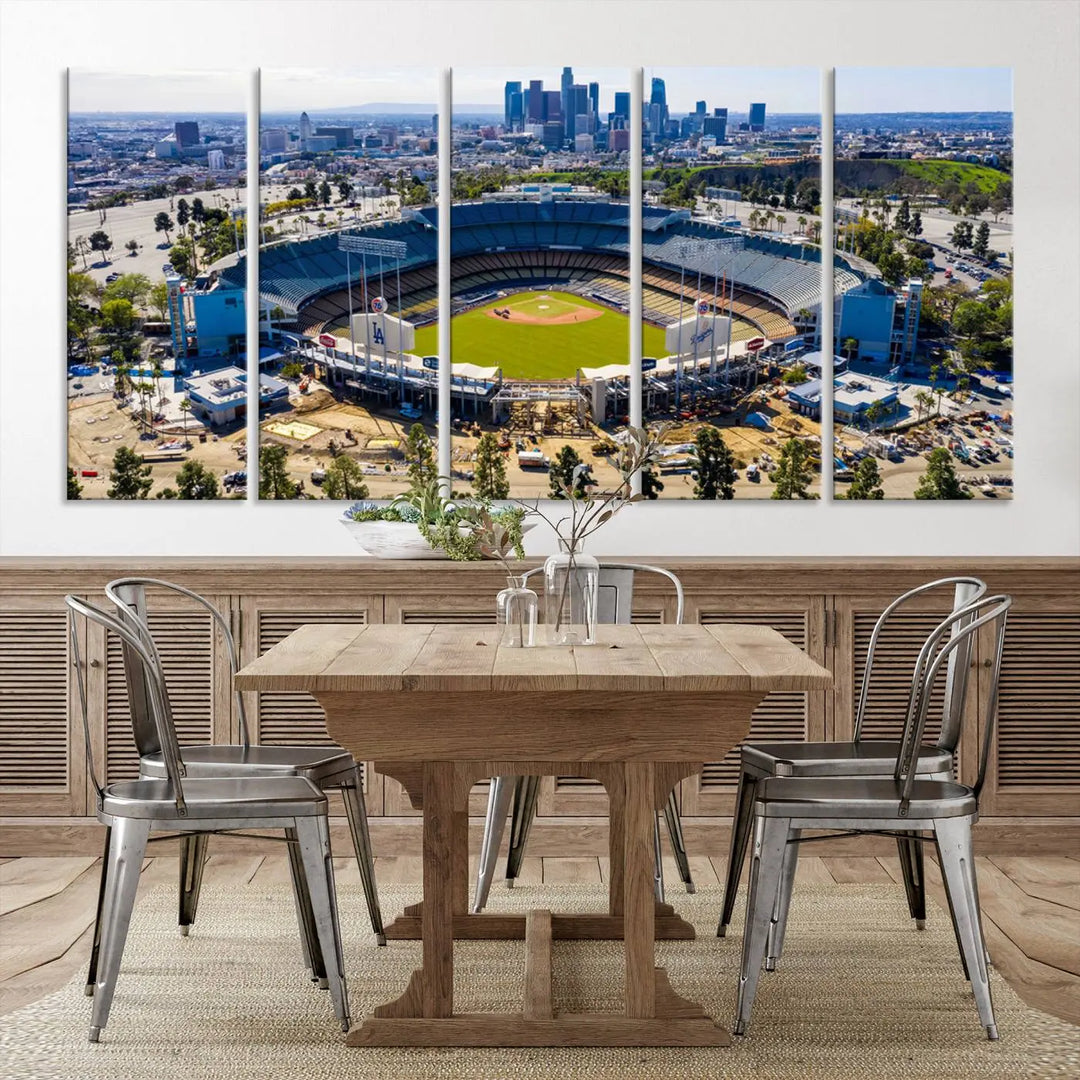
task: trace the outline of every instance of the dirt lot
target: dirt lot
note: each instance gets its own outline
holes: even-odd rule
[[[143,438],[129,411],[119,408],[111,393],[69,399],[68,464],[78,472],[84,469],[98,470],[98,478],[80,477],[83,499],[105,499],[110,483],[108,476],[116,450],[123,445],[145,456],[151,456],[157,443],[172,441],[176,436]],[[220,478],[226,473],[245,468],[244,458],[238,457],[237,450],[246,440],[242,424],[238,429],[220,436],[209,435],[204,444],[192,433],[192,448],[179,459],[152,464],[153,486],[148,497],[153,498],[160,490],[172,485],[185,460],[199,460]]]

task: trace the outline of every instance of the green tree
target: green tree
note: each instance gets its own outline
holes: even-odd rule
[[[971,247],[973,242],[973,223],[969,221],[959,221],[955,225],[950,235],[950,241],[955,248],[959,251],[965,250]]]
[[[115,299],[107,301],[102,304],[99,322],[100,327],[108,343],[111,352],[118,349],[126,359],[133,357],[138,349],[138,339],[135,332],[136,316],[132,303],[126,299]]]
[[[559,451],[549,470],[549,484],[552,499],[566,499],[565,489],[573,485],[572,497],[583,498],[587,493],[587,474],[584,470],[579,472],[575,481],[574,470],[583,463],[576,450],[571,445],[564,445]]]
[[[320,183],[318,193],[319,201],[328,206],[332,197],[332,192],[330,184],[325,179]]]
[[[343,202],[347,202],[352,191],[352,185],[348,179],[342,178],[336,184],[340,200]]]
[[[884,404],[879,400],[874,400],[867,408],[864,414],[866,420],[872,429],[876,426],[877,422],[884,414]]]
[[[112,249],[112,241],[108,234],[103,230],[99,229],[90,234],[89,241],[91,250],[101,252],[104,257],[108,251]]]
[[[734,455],[723,439],[719,430],[709,425],[702,425],[696,435],[694,452],[697,476],[694,489],[694,498],[702,500],[730,500],[734,498],[734,486],[737,476],[734,464]]]
[[[285,446],[274,444],[266,444],[259,448],[259,497],[263,499],[288,500],[296,498],[299,486],[289,478],[286,467],[289,453]]]
[[[152,467],[144,464],[142,456],[125,447],[119,447],[115,453],[109,479],[112,485],[107,492],[108,498],[119,500],[146,499],[153,482],[151,477]]]
[[[149,306],[157,316],[159,321],[166,321],[168,310],[168,288],[165,282],[159,282],[151,286],[147,299]]]
[[[323,491],[326,498],[334,500],[351,500],[368,498],[369,491],[364,479],[363,471],[358,463],[345,453],[340,453],[327,468],[323,484]]]
[[[952,463],[949,450],[944,447],[936,447],[931,451],[926,470],[920,480],[914,494],[915,499],[930,500],[961,500],[973,498],[972,494],[961,486]]]
[[[122,275],[116,280],[106,285],[102,295],[105,302],[119,299],[129,301],[133,307],[141,307],[145,302],[150,292],[151,282],[145,274],[139,273],[130,273]]]
[[[807,443],[802,440],[791,438],[783,446],[774,476],[774,489],[770,498],[788,500],[813,498],[809,491],[813,478],[813,467],[810,461],[810,449]]]
[[[178,498],[189,500],[206,500],[220,498],[220,488],[218,480],[211,470],[198,461],[186,461],[175,478]]]
[[[188,397],[184,397],[179,403],[179,407],[184,419],[184,439],[187,446],[191,446],[188,436],[188,428],[190,416],[193,406],[191,401]]]
[[[989,252],[990,225],[985,221],[981,221],[975,231],[971,249],[974,256],[983,259],[987,259]]]
[[[647,466],[641,471],[642,485],[642,495],[645,500],[655,500],[659,498],[659,494],[664,490],[664,484],[660,479],[656,472],[655,468],[651,466]]]
[[[852,337],[846,337],[842,343],[841,350],[846,358],[851,361],[858,352],[859,346],[859,340]]]
[[[434,445],[422,423],[417,422],[413,424],[408,433],[404,452],[408,465],[408,474],[413,485],[419,487],[426,485],[437,479],[438,471]]]
[[[901,202],[900,207],[897,212],[894,221],[895,228],[905,234],[909,232],[911,224],[911,216],[909,200],[905,198]]]
[[[789,210],[795,208],[795,181],[792,176],[788,176],[784,182],[782,198],[784,208]]]
[[[67,500],[80,500],[83,486],[79,481],[75,469],[67,467]]]
[[[286,199],[289,201],[299,201],[304,199],[304,194],[298,187],[292,187],[286,195]]]
[[[918,237],[923,231],[921,214],[919,211],[915,211],[912,216],[910,225],[908,231],[911,236]]]
[[[481,436],[477,446],[473,485],[473,489],[477,498],[485,500],[497,500],[509,498],[510,486],[507,476],[505,460],[493,433],[487,432]]]
[[[187,278],[194,276],[195,270],[195,262],[191,242],[185,237],[177,242],[170,250],[170,260],[178,275]]]
[[[187,174],[183,174],[175,178],[174,185],[174,189],[177,193],[190,190],[194,185],[194,180],[193,176]]]
[[[872,456],[867,456],[861,460],[855,471],[854,478],[845,497],[854,500],[883,500],[884,494],[881,485],[881,479],[876,459]]]
[[[128,250],[130,257],[134,257],[138,254],[139,244],[136,239],[130,239],[125,245],[126,250]]]
[[[183,230],[191,219],[190,207],[186,199],[180,198],[177,203],[176,208],[176,218],[178,224]]]
[[[311,203],[315,203],[318,198],[318,189],[315,181],[310,179],[305,182],[304,189],[304,198],[308,199]]]

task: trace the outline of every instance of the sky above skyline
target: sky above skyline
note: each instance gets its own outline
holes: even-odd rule
[[[361,106],[378,103],[397,104],[420,104],[430,108],[437,102],[439,93],[439,70],[433,67],[385,67],[365,70],[302,68],[265,68],[260,73],[260,107],[263,112],[318,111],[322,109]]]
[[[769,113],[820,113],[821,69],[810,67],[665,67],[645,68],[644,94],[646,102],[650,98],[652,77],[664,78],[669,113],[692,113],[698,100],[705,100],[709,114],[716,107],[728,108],[729,112],[748,113],[750,102],[765,102]]]
[[[189,70],[158,73],[127,71],[99,72],[72,68],[69,73],[69,111],[73,113],[89,112],[167,112],[179,115],[206,112],[244,112],[248,106],[248,93],[251,77],[248,72],[235,70]]]
[[[1011,68],[847,67],[837,68],[835,76],[835,108],[838,113],[894,112],[923,112],[1012,111],[1012,72]]]

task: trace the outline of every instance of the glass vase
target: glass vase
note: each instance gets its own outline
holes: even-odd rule
[[[503,647],[524,648],[534,647],[538,608],[538,598],[535,592],[525,586],[524,577],[507,576],[507,587],[498,593],[496,599],[498,625],[503,628],[499,641]]]
[[[548,638],[551,645],[592,645],[596,640],[599,564],[596,559],[582,551],[580,545],[573,546],[567,541],[560,539],[560,551],[548,557],[544,565],[545,599],[545,619],[548,629]]]

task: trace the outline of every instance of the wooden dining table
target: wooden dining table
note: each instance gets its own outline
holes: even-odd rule
[[[726,1046],[731,1036],[697,1004],[675,993],[653,953],[656,939],[693,939],[694,928],[654,895],[654,821],[677,783],[723,757],[749,734],[752,712],[770,691],[814,691],[831,686],[831,674],[775,631],[758,625],[604,625],[594,646],[515,648],[501,646],[499,628],[453,625],[307,624],[237,673],[234,686],[241,691],[308,691],[324,708],[328,734],[360,760],[374,760],[376,769],[399,780],[423,818],[423,898],[387,928],[388,939],[422,939],[422,962],[401,995],[349,1030],[349,1045],[446,1046]],[[499,774],[581,776],[601,781],[609,797],[610,878],[607,911],[564,913],[539,908],[526,914],[468,913],[468,795],[475,782]],[[620,939],[624,942],[625,988],[623,1013],[559,1013],[552,1005],[552,939]],[[520,1013],[454,1013],[454,939],[523,939],[526,972]]]

